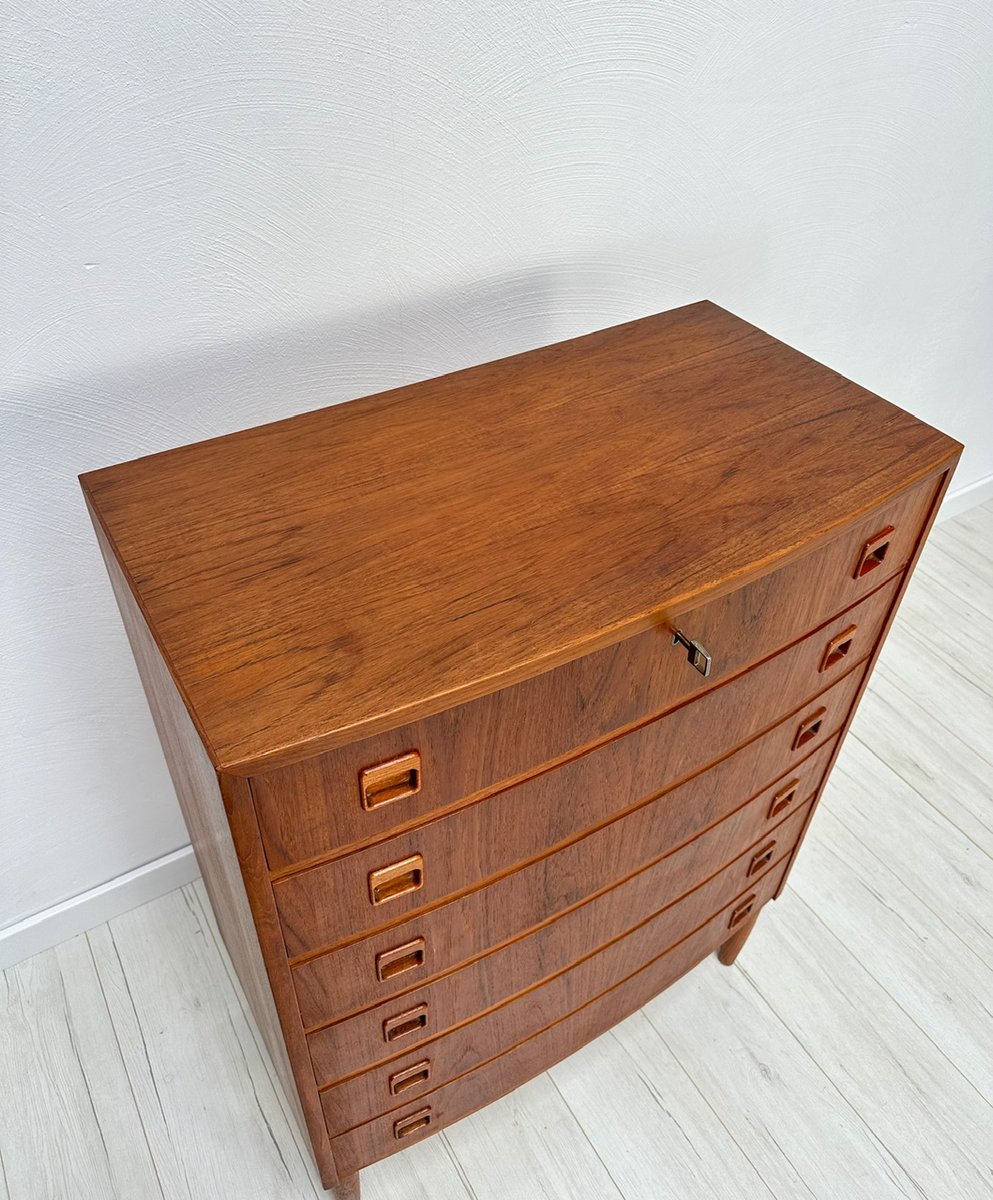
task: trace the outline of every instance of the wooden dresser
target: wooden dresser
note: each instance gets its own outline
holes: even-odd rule
[[[643,1004],[715,949],[731,963],[765,903],[779,894],[961,448],[951,439],[710,303],[701,303],[466,371],[84,475],[81,481],[222,934],[290,1099],[309,1134],[325,1186],[355,1197],[358,1171],[453,1122],[536,1075]]]

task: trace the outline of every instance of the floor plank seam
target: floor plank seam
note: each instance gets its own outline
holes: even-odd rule
[[[120,1041],[120,1035],[107,999],[104,979],[100,971],[93,949],[90,933],[81,935],[85,940],[87,950],[94,972],[107,1017],[128,1086],[135,1112],[147,1151],[149,1161],[158,1184],[161,1200],[166,1200],[165,1191],[139,1102],[129,1068]]]
[[[447,1130],[442,1130],[437,1137],[443,1146],[460,1182],[465,1189],[466,1195],[471,1200],[478,1200],[476,1192],[460,1159],[451,1144]]]
[[[962,937],[928,901],[925,897],[919,895],[918,899],[928,910],[945,933],[954,937],[966,950],[974,955],[988,970],[993,971],[993,964],[989,961]],[[864,841],[848,824],[841,815],[832,810],[832,814],[853,838],[861,843],[869,854],[874,858],[881,868],[902,884],[903,882],[887,860],[879,857],[870,844]]]
[[[216,958],[224,973],[271,1087],[299,1157],[304,1173],[308,1176],[314,1196],[319,1197],[321,1193],[314,1184],[308,1149],[302,1144],[297,1122],[291,1110],[282,1085],[275,1073],[275,1068],[264,1045],[243,991],[213,924],[203,906],[202,899],[194,883],[181,889],[191,888],[196,910],[190,910],[201,923],[205,937],[209,936]],[[232,1023],[234,1035],[241,1050],[241,1041]]]
[[[113,1167],[102,1124],[94,1101],[91,1084],[79,1051],[76,1033],[74,1029],[70,1005],[63,971],[56,955],[56,962],[62,998],[62,1013],[71,1050],[76,1062],[84,1087],[94,1125],[99,1136],[107,1173],[107,1178],[117,1195],[117,1189],[113,1179]]]
[[[898,768],[884,757],[854,729],[849,734],[850,740],[856,741],[888,770],[895,775],[925,803],[934,814],[963,837],[982,854],[993,860],[993,854],[971,836],[968,831],[963,829],[952,820],[944,810],[936,806],[931,798],[919,789],[915,783],[900,772]]]
[[[711,1200],[735,1194],[745,1200],[940,1200],[993,1198],[987,1131],[993,1127],[993,1060],[984,1033],[993,1027],[993,740],[983,732],[993,708],[993,573],[993,498],[935,529],[840,759],[784,899],[763,916],[736,965],[682,983],[501,1102],[362,1172],[363,1200],[658,1200]],[[0,1200],[201,1200],[221,1194],[242,1200],[315,1200],[324,1195],[302,1133],[219,933],[202,881],[195,881],[1,972],[0,989]]]
[[[748,971],[746,966],[739,961],[731,969],[737,969],[756,996],[793,1040],[814,1068],[818,1071],[825,1082],[848,1108],[863,1127],[871,1140],[875,1143],[885,1160],[894,1162],[920,1196],[927,1200],[927,1194],[909,1170],[903,1165],[898,1156],[873,1127],[864,1115],[811,1052],[789,1023],[765,994],[758,982]],[[796,895],[790,887],[790,893]]]
[[[935,1042],[930,1034],[889,990],[836,932],[831,927],[813,906],[808,903],[801,895],[797,894],[796,898],[807,910],[811,916],[842,948],[888,998],[896,1009],[900,1011],[978,1096],[987,1107],[993,1109],[993,1101],[986,1097],[939,1043]]]
[[[608,1165],[591,1139],[587,1130],[576,1114],[551,1071],[544,1072],[560,1099],[595,1156],[600,1163],[620,1199],[625,1200],[624,1193],[614,1177]]]
[[[690,1085],[697,1093],[725,1132],[731,1142],[736,1146],[743,1157],[773,1199],[778,1200],[766,1179],[705,1094],[693,1074],[682,1062],[669,1044],[650,1013],[644,1011],[645,1018],[658,1039],[686,1077]],[[812,1199],[817,1200],[800,1173],[794,1169],[797,1179]]]

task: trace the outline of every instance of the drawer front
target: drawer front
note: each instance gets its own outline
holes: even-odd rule
[[[654,880],[656,901],[634,913],[635,920],[687,891],[735,856],[765,829],[764,799],[743,805],[752,793],[722,788],[720,781],[734,777],[736,766],[730,758],[647,805],[524,868],[393,927],[295,966],[292,973],[305,1026],[337,1019],[426,982],[429,978],[498,947],[655,862],[660,862]],[[822,731],[826,742],[842,725],[862,675],[856,670],[809,707],[770,731],[768,753],[778,758],[774,779],[806,758],[808,748],[793,749],[798,728],[807,715],[824,710]],[[666,851],[680,822],[687,835],[677,849]],[[705,813],[725,818],[699,834],[709,819]],[[404,952],[417,941],[420,949]]]
[[[310,1043],[318,1080],[323,1084],[357,1072],[465,1020],[579,959],[595,945],[622,934],[659,905],[660,892],[670,867],[662,860],[496,949],[465,966],[312,1033]],[[756,838],[818,791],[838,738],[831,736],[804,759],[790,750],[794,724],[771,731],[654,804],[656,823],[664,823],[677,841],[689,840],[704,827],[725,818],[749,797],[759,796],[756,807],[765,810],[765,824],[756,823]],[[335,996],[324,991],[325,959],[297,969],[298,992],[305,1023],[312,1029],[334,1012]],[[614,840],[606,837],[580,843],[561,869],[579,871],[583,855]],[[539,880],[554,880],[554,863],[532,869]],[[484,894],[465,906],[473,917],[476,903],[484,908],[489,900]],[[425,969],[408,976],[417,982],[426,976],[432,964],[425,962]],[[411,986],[401,977],[395,981],[399,988]],[[786,774],[780,774],[791,759],[797,759]]]
[[[698,928],[784,860],[796,844],[809,808],[809,799],[705,883],[612,941],[602,944],[602,930],[590,932],[585,956],[573,965],[525,989],[483,1015],[406,1052],[402,1056],[325,1090],[321,1098],[331,1132],[340,1132],[390,1110],[462,1074],[529,1037],[596,997]]]
[[[387,1000],[312,1033],[310,1043],[321,1083],[339,1079],[392,1055],[402,1038],[401,1050],[467,1019],[584,956],[593,946],[624,933],[667,898],[674,899],[707,874],[691,875],[699,854],[685,853],[681,866],[670,862],[651,843],[653,826],[685,831],[687,842],[704,827],[728,817],[749,798],[757,838],[818,791],[838,737],[831,736],[805,758],[790,749],[798,722],[795,718],[654,803],[641,821],[612,826],[481,891],[469,894],[435,919],[430,913],[394,934],[396,946],[424,939],[425,963],[384,983],[374,978],[374,955],[391,944],[389,937],[366,941],[298,967],[294,972],[303,1021],[311,1029],[373,997]],[[610,887],[612,863],[631,834],[648,840],[640,855],[649,865]],[[464,929],[481,927],[499,949],[490,950]],[[483,954],[456,972],[448,968],[474,954]],[[829,710],[840,718],[845,699],[833,704]],[[359,978],[342,979],[344,969],[358,970]],[[440,969],[449,973],[422,984]],[[538,928],[521,928],[520,916]],[[535,897],[523,905],[519,896]]]
[[[793,709],[871,651],[900,580],[894,580],[823,628],[723,687],[707,693],[653,723],[563,767],[370,848],[274,882],[274,893],[288,953],[295,957],[328,948],[478,884],[611,817],[733,750]],[[827,653],[845,633],[851,648],[836,664],[822,670]]]
[[[660,614],[660,626],[480,699],[304,762],[256,776],[252,782],[267,860],[274,872],[346,849],[577,752],[630,725],[641,723],[781,649],[878,587],[908,560],[935,492],[935,481],[927,481],[874,511],[820,547],[740,589],[678,615]],[[707,648],[713,660],[711,675],[707,679],[688,663],[686,650],[672,643],[675,627]],[[869,556],[875,565],[858,575],[865,545],[881,533]],[[545,721],[529,719],[533,713],[549,714]]]
[[[626,933],[659,905],[669,867],[663,860],[474,961],[412,990],[312,1033],[308,1041],[319,1087],[360,1072],[384,1060],[415,1051],[417,1046],[570,966],[598,946]],[[772,830],[817,793],[837,739],[831,740],[763,791],[758,804],[767,817],[755,835],[762,848],[772,836]],[[714,912],[730,898],[735,876],[727,871],[697,888],[708,890],[702,907]],[[731,788],[720,783],[713,790],[724,794]],[[751,785],[740,794],[751,794]]]
[[[400,1150],[504,1095],[562,1059],[639,1008],[725,942],[732,932],[729,925],[736,908],[753,896],[751,912],[756,912],[774,893],[786,868],[779,865],[695,932],[620,983],[560,1021],[480,1067],[394,1111],[333,1137],[331,1143],[336,1166],[346,1175]]]

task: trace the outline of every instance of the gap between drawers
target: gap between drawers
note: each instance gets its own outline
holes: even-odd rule
[[[777,776],[731,811],[690,837],[634,870],[602,887],[578,901],[561,909],[534,925],[456,964],[387,997],[382,997],[352,1010],[338,1018],[319,1022],[304,1028],[305,1035],[309,1037],[371,1010],[388,1001],[392,1002],[458,972],[552,924],[560,918],[579,909],[623,885],[643,872],[650,870],[669,857],[733,816],[751,803],[782,776]],[[762,836],[756,839],[737,855],[714,870],[707,877],[674,898],[661,908],[624,933],[601,944],[591,953],[595,953],[681,901],[720,874],[760,842],[810,804],[816,797],[824,783],[823,777],[801,806],[764,831]],[[802,762],[817,754],[840,734],[840,729],[824,739]],[[336,1083],[363,1073],[366,1067],[342,1077]],[[488,1012],[506,1002],[502,1001],[482,1011]],[[525,988],[514,995],[522,995],[533,989]],[[579,957],[576,962],[584,961],[590,954]],[[322,1085],[319,1090],[325,1090],[329,1085]],[[551,978],[562,972],[553,972]],[[792,769],[783,775],[792,773]],[[765,873],[757,878],[764,878]]]
[[[315,949],[288,958],[290,967],[294,968],[383,933],[410,920],[433,912],[447,904],[495,883],[553,854],[569,848],[583,839],[648,806],[670,792],[712,769],[805,709],[823,694],[865,668],[871,656],[871,651],[845,672],[791,710],[715,759],[677,779],[631,806],[561,841],[470,884],[439,897],[428,904],[396,914],[392,919],[363,929],[338,941],[327,943]],[[739,806],[667,850],[664,857],[692,841],[744,806]],[[793,766],[805,762],[840,730],[841,726],[820,740],[814,748]],[[759,789],[742,803],[746,804],[764,789]],[[623,881],[639,871],[633,871],[613,883]],[[609,889],[603,887],[594,895]]]
[[[514,1041],[465,1070],[439,1081],[433,1088],[406,1099],[350,1127],[328,1132],[331,1138],[339,1137],[410,1104],[428,1100],[434,1092],[484,1067],[536,1037],[541,1036],[649,968],[683,944],[732,907],[741,897],[762,884],[774,873],[787,866],[792,846],[745,888],[659,953],[594,995],[518,1041]],[[594,957],[657,918],[664,912],[710,881],[711,876],[696,887],[649,916],[616,938],[611,939],[568,966],[508,998],[443,1031],[438,1037],[412,1047],[407,1054],[430,1047],[431,1043],[449,1035],[536,990]],[[380,1070],[392,1060],[384,1060],[318,1088],[319,1095],[371,1071]],[[814,799],[813,794],[797,812],[810,805]],[[763,901],[763,905],[775,898],[771,896]]]
[[[827,617],[811,629],[718,681],[711,687],[703,689],[647,716],[613,730],[609,734],[574,748],[529,770],[500,780],[493,785],[394,826],[389,829],[284,867],[273,869],[266,863],[269,876],[274,884],[387,841],[394,837],[411,832],[453,813],[467,809],[511,788],[555,770],[670,715],[705,696],[711,695],[808,638],[890,585],[904,573],[908,564],[908,559],[876,587],[866,592],[851,604]],[[761,731],[699,769],[678,780],[678,784],[715,765],[798,710],[792,710]],[[290,961],[294,964],[326,950],[298,956]],[[871,656],[871,651],[849,669],[848,674]]]

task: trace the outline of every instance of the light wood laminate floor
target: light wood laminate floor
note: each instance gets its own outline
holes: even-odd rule
[[[993,506],[987,503],[935,529],[783,899],[767,911],[733,969],[709,960],[645,1008],[559,1066],[475,1116],[363,1173],[364,1200],[748,1200],[755,1198],[970,1200],[993,1194]],[[170,894],[4,972],[0,991],[0,1200],[132,1200],[279,1200],[323,1195],[306,1149],[295,1135],[219,939],[200,884]]]

